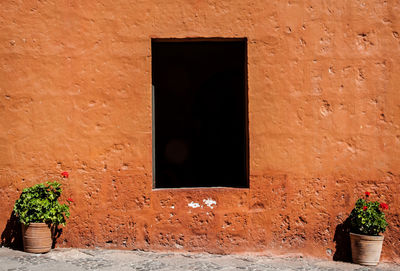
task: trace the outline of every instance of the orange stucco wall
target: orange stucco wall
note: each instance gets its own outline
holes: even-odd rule
[[[72,247],[94,247],[161,250],[204,251],[215,253],[256,252],[276,254],[293,253],[330,258],[336,253],[335,232],[340,240],[339,226],[350,212],[356,199],[368,190],[373,198],[389,203],[387,215],[389,226],[385,236],[383,260],[399,261],[400,251],[399,183],[400,179],[400,3],[396,1],[221,1],[170,0],[150,1],[100,1],[0,1],[0,232],[4,232],[15,201],[24,187],[50,179],[63,171],[70,172],[70,178],[65,180],[65,194],[75,199],[70,218],[57,246]],[[248,66],[250,189],[212,189],[152,190],[151,38],[248,37]],[[217,204],[207,206],[202,200],[213,199]],[[201,204],[200,208],[189,207],[190,202]]]

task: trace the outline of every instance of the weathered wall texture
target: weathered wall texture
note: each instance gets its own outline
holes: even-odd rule
[[[348,215],[356,199],[366,191],[372,191],[372,199],[378,198],[389,204],[388,219],[389,223],[383,251],[383,260],[400,261],[400,237],[400,128],[400,1],[195,1],[179,0],[164,1],[0,1],[0,233],[5,229],[14,203],[23,188],[68,171],[71,177],[65,181],[65,194],[75,199],[71,217],[59,242],[60,247],[94,247],[160,250],[206,251],[214,253],[257,252],[277,254],[295,253],[331,258],[336,251],[335,232],[340,241],[340,224]],[[206,189],[152,190],[151,63],[151,37],[248,37],[248,64],[250,189]],[[204,205],[198,209],[187,206],[192,202]],[[217,204],[206,205],[202,200],[213,199]]]

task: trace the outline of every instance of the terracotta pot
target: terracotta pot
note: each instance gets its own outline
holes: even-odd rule
[[[51,251],[52,242],[52,238],[50,226],[45,223],[30,223],[28,226],[22,225],[23,243],[25,252],[34,253],[45,253]]]
[[[351,246],[352,254],[352,258],[353,262],[358,264],[370,266],[374,266],[379,263],[382,247],[384,236],[373,236],[350,233]]]

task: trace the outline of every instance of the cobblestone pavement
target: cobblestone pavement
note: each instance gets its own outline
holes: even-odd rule
[[[191,270],[195,271],[216,270],[256,271],[271,270],[347,270],[353,271],[380,270],[384,271],[389,270],[400,270],[400,265],[381,263],[376,267],[370,268],[348,263],[330,261],[306,258],[253,256],[245,255],[221,255],[205,254],[183,253],[160,253],[136,251],[107,250],[99,249],[92,250],[86,249],[55,249],[46,254],[31,254],[13,250],[6,248],[0,248],[0,270],[17,271],[54,270],[61,271],[86,270],[149,271],[157,270],[166,271]]]

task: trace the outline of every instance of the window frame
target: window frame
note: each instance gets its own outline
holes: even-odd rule
[[[151,82],[151,90],[152,122],[152,190],[155,190],[198,189],[249,189],[250,185],[249,176],[250,178],[249,165],[250,160],[249,153],[249,122],[248,99],[248,41],[247,37],[203,37],[195,37],[193,38],[151,38],[151,48],[150,46],[151,54],[151,72],[150,76]],[[244,138],[245,154],[245,164],[244,168],[245,172],[245,186],[241,187],[227,186],[214,186],[196,187],[198,186],[190,187],[157,187],[156,184],[157,177],[156,170],[156,165],[157,161],[156,156],[156,141],[155,118],[155,88],[153,83],[154,79],[153,47],[153,43],[159,43],[180,42],[184,43],[197,42],[231,42],[229,41],[240,42],[244,42],[244,53],[244,97],[245,99],[244,104],[245,134]]]

